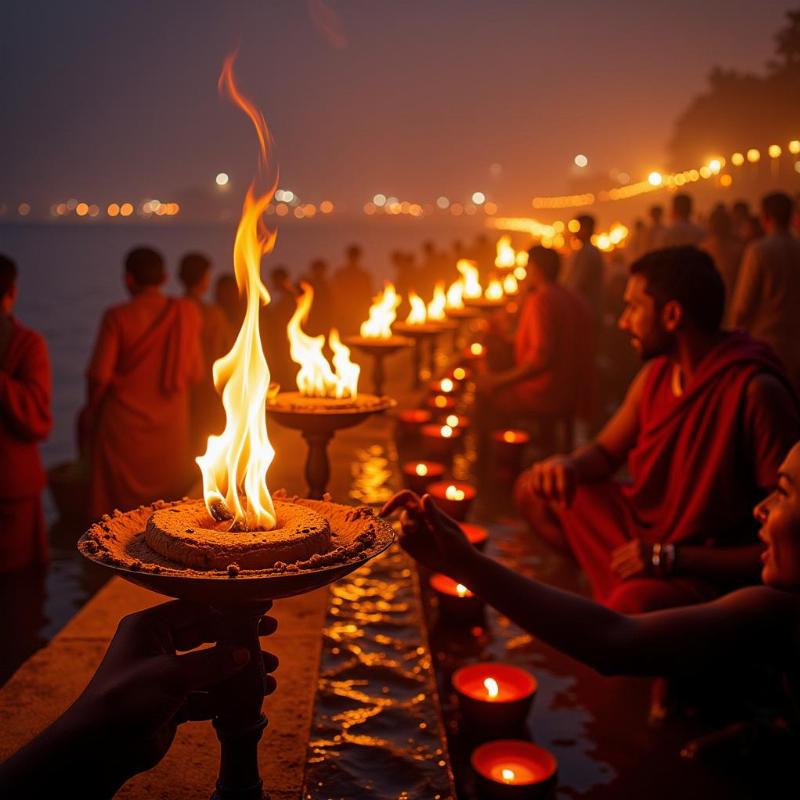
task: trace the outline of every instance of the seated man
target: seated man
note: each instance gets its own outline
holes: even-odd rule
[[[596,599],[621,612],[636,613],[702,601],[757,578],[760,550],[750,509],[775,486],[779,463],[800,435],[799,406],[781,366],[770,349],[741,332],[730,333],[720,330],[724,304],[723,282],[710,257],[692,246],[658,250],[634,262],[625,292],[626,305],[619,323],[647,364],[633,381],[624,403],[593,442],[567,456],[558,456],[533,466],[517,483],[516,494],[521,511],[538,534],[571,550],[587,574]],[[627,462],[631,481],[621,483],[612,477]]]
[[[557,283],[560,261],[558,251],[536,245],[530,250],[528,269],[528,294],[524,297],[513,340],[514,367],[496,372],[485,372],[477,379],[478,405],[476,410],[479,425],[492,428],[495,415],[529,415],[539,417],[571,416],[586,410],[584,401],[590,396],[593,385],[594,355],[594,326],[590,310],[582,298]]]
[[[47,541],[41,494],[46,481],[37,443],[48,435],[52,426],[51,405],[51,378],[47,347],[41,335],[21,325],[12,315],[17,295],[17,267],[11,259],[0,254],[0,573],[45,563],[47,559]]]
[[[132,299],[108,310],[103,318],[88,371],[88,400],[80,419],[81,442],[90,453],[90,515],[94,518],[118,508],[125,510],[159,499],[175,499],[186,492],[197,474],[192,461],[196,454],[190,445],[190,386],[204,375],[201,345],[202,319],[194,303],[184,299],[172,299],[163,295],[160,288],[166,278],[163,260],[158,252],[143,247],[132,250],[125,261],[125,282]]]

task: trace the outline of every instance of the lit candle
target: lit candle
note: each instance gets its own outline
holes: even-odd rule
[[[439,507],[447,514],[457,521],[463,521],[468,513],[477,494],[475,487],[468,483],[460,481],[441,481],[431,484],[428,488],[428,492],[434,499]]]
[[[452,675],[451,682],[459,701],[459,707],[463,716],[469,723],[480,727],[492,736],[507,734],[523,728],[528,715],[538,687],[535,677],[525,670],[502,662],[482,662],[458,668]]]
[[[440,413],[450,413],[456,408],[456,401],[453,397],[441,394],[436,394],[428,399],[427,404],[430,408]]]
[[[468,417],[452,413],[447,415],[444,421],[447,425],[453,428],[459,427],[465,429],[469,427],[470,421]]]
[[[480,551],[484,550],[489,537],[488,531],[485,527],[469,523],[461,522],[460,526],[470,543]]]
[[[441,573],[434,573],[429,580],[429,585],[436,598],[440,614],[453,619],[466,622],[473,622],[479,619],[483,613],[484,605],[483,601],[472,592],[464,585]]]
[[[437,460],[449,462],[463,434],[462,429],[444,424],[428,424],[421,427],[422,437],[426,450],[430,456]]]
[[[531,437],[525,430],[506,429],[492,432],[492,454],[495,464],[501,468],[517,472],[521,469],[522,459]]]
[[[528,741],[509,739],[502,739],[481,744],[472,752],[471,763],[477,777],[482,795],[497,800],[511,800],[517,798],[546,798],[553,792],[557,779],[558,766],[555,757],[548,751]]]
[[[432,413],[426,409],[416,408],[418,409],[405,409],[398,412],[396,419],[396,431],[398,435],[408,437],[418,436],[423,425],[430,423],[432,419]]]
[[[463,382],[468,378],[469,374],[467,370],[463,367],[459,366],[454,368],[452,372],[452,378],[456,381]]]
[[[466,351],[465,356],[468,360],[475,360],[481,358],[484,352],[484,347],[480,342],[475,342],[470,344]]]
[[[413,461],[403,464],[402,471],[405,485],[410,489],[420,494],[425,492],[429,484],[438,480],[445,474],[445,465],[438,462],[428,461]]]

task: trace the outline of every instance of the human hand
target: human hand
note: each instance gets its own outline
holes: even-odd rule
[[[475,552],[458,523],[438,508],[430,495],[426,494],[420,499],[415,493],[409,490],[403,490],[392,497],[380,511],[380,516],[385,517],[400,509],[400,545],[417,561],[433,571],[445,573],[453,577],[461,577],[461,570]]]
[[[578,484],[576,467],[572,459],[568,456],[557,455],[535,464],[522,476],[522,493],[528,491],[547,500],[559,502],[568,508],[571,504]]]
[[[177,651],[185,651],[219,640],[222,632],[222,616],[210,608],[181,601],[172,601],[123,618],[100,665],[82,694],[65,715],[67,725],[80,733],[89,732],[113,749],[113,760],[118,766],[120,784],[136,773],[150,769],[162,759],[172,743],[179,723],[187,719],[186,702],[191,692],[216,685],[243,669],[250,660],[250,650],[222,645],[179,655]],[[277,620],[264,616],[259,623],[259,635],[269,635],[277,629]],[[278,664],[276,656],[262,651],[261,655],[266,673],[274,671]],[[272,675],[265,675],[264,694],[271,694],[277,686]]]
[[[634,539],[612,551],[610,565],[611,571],[622,580],[648,575],[652,573],[652,546],[644,543],[638,539]]]

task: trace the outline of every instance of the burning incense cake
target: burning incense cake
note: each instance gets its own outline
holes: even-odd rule
[[[328,520],[320,514],[296,504],[279,500],[273,501],[278,522],[273,530],[232,530],[230,520],[216,521],[208,512],[203,501],[197,500],[155,511],[148,520],[145,531],[145,541],[152,550],[173,562],[199,569],[225,569],[234,562],[242,569],[263,569],[272,567],[277,563],[294,563],[328,551],[331,544],[331,530]]]

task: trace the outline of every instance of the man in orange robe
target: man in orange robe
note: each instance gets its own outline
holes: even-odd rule
[[[80,417],[81,438],[89,447],[91,465],[89,514],[95,518],[116,508],[126,510],[154,500],[180,497],[190,486],[194,476],[190,424],[190,387],[205,374],[201,348],[202,318],[193,302],[165,297],[160,290],[166,276],[162,256],[149,248],[136,248],[128,254],[125,265],[125,283],[133,299],[108,310],[104,315],[88,370],[88,402]]]
[[[47,349],[43,338],[37,333],[22,326],[11,314],[17,295],[16,264],[10,259],[0,254],[0,573],[47,562],[46,528],[42,510],[41,493],[46,481],[37,443],[48,435],[52,426],[50,403],[51,397],[51,377]]]

